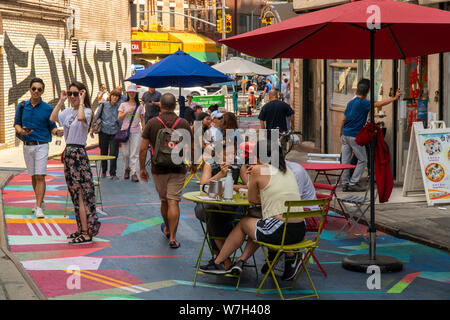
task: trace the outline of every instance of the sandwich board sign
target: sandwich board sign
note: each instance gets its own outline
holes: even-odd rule
[[[412,128],[403,189],[403,196],[407,196],[411,193],[425,191],[427,202],[429,206],[440,203],[450,203],[450,128],[446,128],[445,122],[441,121],[433,121],[430,129],[424,129],[423,122],[414,122]]]

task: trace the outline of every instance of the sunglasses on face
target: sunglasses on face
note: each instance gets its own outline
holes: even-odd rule
[[[34,93],[37,89],[38,92],[43,92],[43,88],[32,87],[31,89]]]
[[[219,117],[215,119],[219,120],[222,120],[224,118],[222,117]]]
[[[79,96],[79,92],[75,92],[69,91],[67,93],[69,97],[73,95],[74,97],[78,97]]]

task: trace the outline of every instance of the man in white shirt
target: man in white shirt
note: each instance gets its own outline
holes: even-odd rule
[[[216,141],[221,140],[222,136],[222,131],[221,131],[223,124],[223,113],[222,113],[218,111],[215,111],[211,113],[212,123],[210,129],[209,129],[205,132],[204,139],[205,145],[211,145],[213,148]]]

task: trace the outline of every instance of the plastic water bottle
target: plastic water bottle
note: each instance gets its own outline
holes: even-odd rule
[[[228,169],[227,175],[225,180],[224,195],[224,200],[232,200],[233,194],[233,180],[232,176],[231,169]]]

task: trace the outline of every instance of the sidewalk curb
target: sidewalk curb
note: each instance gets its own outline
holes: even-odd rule
[[[7,241],[6,226],[6,221],[4,217],[3,202],[3,195],[1,199],[0,214],[0,248],[7,258],[12,262],[23,278],[26,284],[32,291],[36,296],[38,300],[47,300],[47,299],[22,265],[16,258],[8,249]],[[0,186],[0,190],[3,191],[4,186],[8,184],[15,175],[11,172],[5,180]],[[34,300],[34,296],[29,298]]]
[[[8,245],[6,227],[6,220],[4,216],[3,203],[3,194],[0,200],[0,249],[4,254],[14,265],[19,272],[26,284],[32,291],[36,296],[38,300],[48,300],[47,298],[36,284],[29,274],[22,265],[17,259],[12,252],[8,251]],[[0,191],[2,192],[4,187],[8,185],[8,184],[17,173],[5,173],[8,175],[4,182],[0,184]],[[96,149],[99,145],[96,143],[86,147],[86,150]],[[49,153],[48,159],[61,155],[61,153],[56,153],[51,155]],[[35,297],[30,297],[30,299],[35,299]],[[23,172],[24,170],[19,171]]]
[[[387,225],[375,222],[376,231],[380,231],[400,239],[408,240],[414,242],[429,246],[434,248],[443,250],[450,251],[450,247],[438,242],[433,241],[410,233],[397,228],[391,227]],[[365,218],[363,218],[358,222],[366,226],[369,226],[369,221]]]

